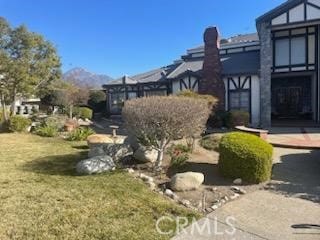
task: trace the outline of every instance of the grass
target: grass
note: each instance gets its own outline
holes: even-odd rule
[[[38,136],[23,134],[0,134],[0,203],[0,239],[105,239],[111,240],[120,239],[169,239],[171,236],[159,235],[155,227],[156,220],[163,215],[170,216],[178,216],[199,217],[198,215],[176,205],[157,194],[152,192],[142,183],[121,171],[106,174],[89,176],[76,176],[75,171],[76,162],[86,157],[87,150],[84,142],[68,142],[55,138],[43,138]],[[166,223],[165,229],[174,229],[174,223]]]

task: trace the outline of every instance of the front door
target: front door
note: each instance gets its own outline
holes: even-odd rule
[[[311,97],[311,79],[308,77],[300,77],[298,78],[278,78],[272,80],[272,114],[273,118],[280,119],[307,119],[312,116]]]
[[[275,103],[276,101],[275,108],[276,113],[277,111],[278,118],[295,118],[297,117],[297,113],[302,112],[302,105],[301,100],[302,100],[301,96],[302,90],[300,87],[291,87],[287,88],[283,87],[278,87],[280,88],[275,89],[275,98],[276,96]]]

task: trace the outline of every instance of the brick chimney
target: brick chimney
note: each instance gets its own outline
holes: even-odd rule
[[[225,88],[224,83],[222,77],[222,65],[220,59],[219,53],[220,43],[220,39],[218,29],[215,27],[210,27],[205,30],[204,36],[205,50],[205,54],[203,66],[203,78],[199,84],[199,94],[209,94],[214,96],[218,98],[219,102],[217,108],[217,109],[221,110],[225,110]]]

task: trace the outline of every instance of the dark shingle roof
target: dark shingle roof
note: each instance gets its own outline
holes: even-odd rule
[[[221,45],[221,49],[231,48],[235,46],[236,45],[243,43],[244,44],[252,44],[256,42],[256,44],[259,44],[259,37],[257,33],[252,33],[248,34],[240,34],[236,36],[231,37],[227,39],[225,39],[223,40],[228,42],[222,42]],[[188,49],[188,51],[197,52],[204,52],[204,45],[203,45],[190,49]]]
[[[223,67],[223,74],[225,75],[246,74],[256,74],[259,72],[260,66],[260,51],[252,51],[248,52],[235,53],[231,54],[221,56],[221,60]]]
[[[192,60],[183,62],[172,72],[166,77],[169,78],[175,78],[184,73],[187,71],[191,71],[195,73],[197,73],[201,71],[203,66],[203,59],[196,59]]]

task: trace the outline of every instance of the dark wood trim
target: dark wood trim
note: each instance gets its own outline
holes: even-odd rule
[[[230,93],[235,92],[248,92],[249,107],[250,121],[252,124],[252,77],[250,76],[246,76],[244,79],[242,85],[241,82],[241,77],[243,76],[237,76],[237,80],[238,84],[236,84],[235,79],[234,81],[233,77],[228,77],[227,80],[227,87],[228,101],[227,110],[229,111],[231,110],[231,106],[230,102],[231,98],[230,97]],[[244,88],[245,85],[248,80],[249,82],[249,88],[245,89]],[[236,89],[231,89],[229,84],[233,84],[235,88]]]
[[[310,2],[306,2],[308,3],[304,5],[308,5],[317,9],[320,10],[320,7]]]
[[[288,68],[290,73],[291,72],[293,68],[300,67],[306,67],[306,71],[307,70],[311,69],[309,68],[315,66],[315,64],[309,64],[309,50],[308,52],[309,46],[309,36],[315,36],[316,38],[317,32],[317,26],[313,26],[299,27],[290,29],[286,29],[275,31],[272,32],[273,50],[273,65],[272,69],[274,73],[276,69],[283,69]],[[297,38],[299,37],[304,37],[305,41],[305,63],[303,64],[291,64],[292,60],[292,39]],[[287,39],[289,40],[289,65],[286,65],[276,66],[276,40]],[[277,32],[281,32],[283,31],[289,31],[289,35],[287,36],[276,37],[275,35]],[[293,31],[299,29],[304,29],[307,31],[303,34],[292,34],[292,30]],[[311,27],[315,28],[315,32],[309,32],[309,27]],[[295,71],[293,70],[293,72],[297,72]]]

